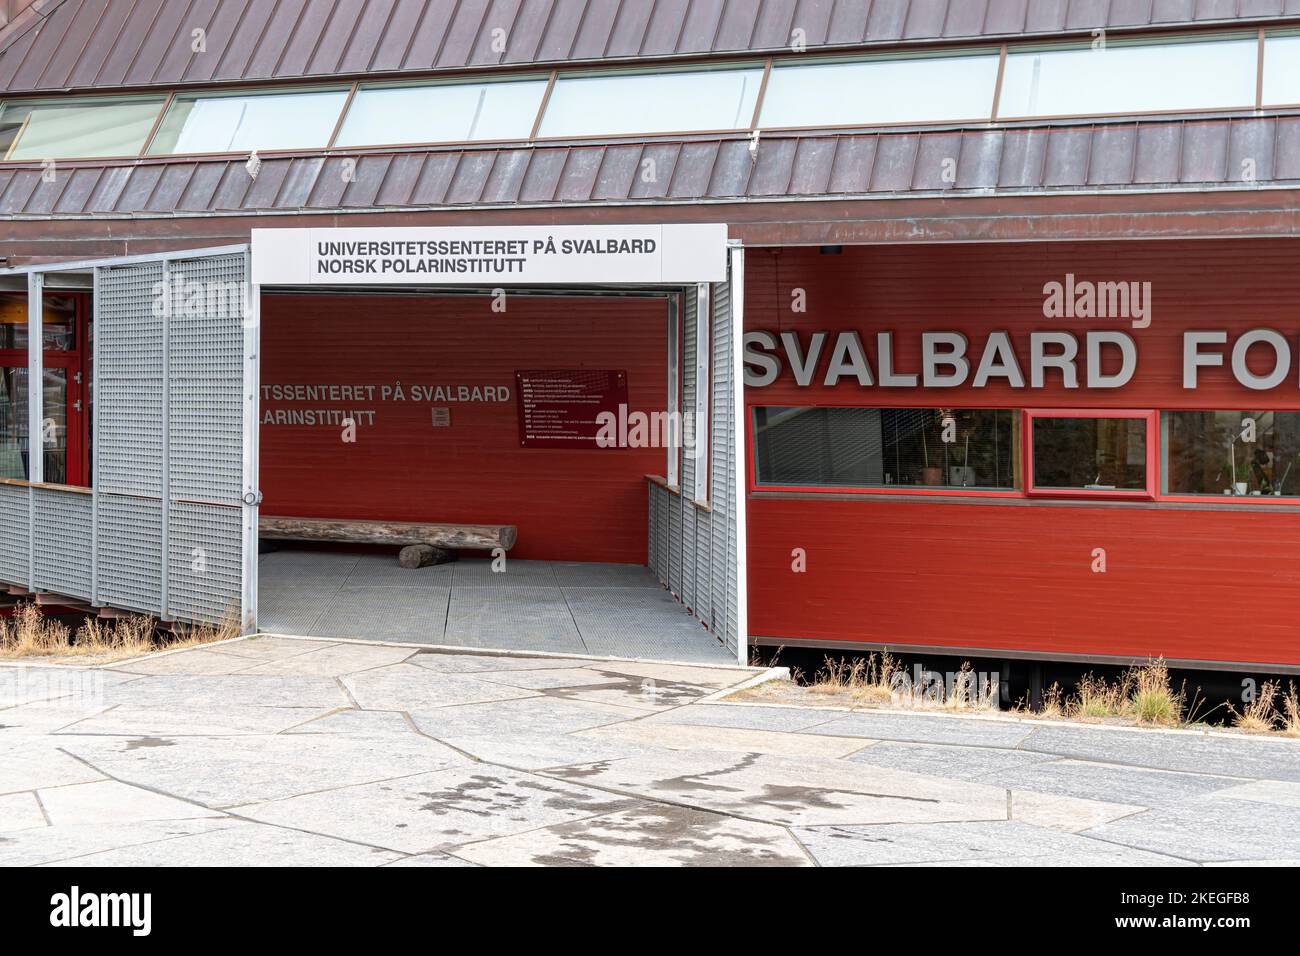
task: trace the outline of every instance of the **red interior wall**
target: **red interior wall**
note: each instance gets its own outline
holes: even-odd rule
[[[376,409],[375,426],[358,426],[356,443],[344,443],[336,425],[261,425],[261,478],[265,514],[423,521],[515,524],[520,534],[512,558],[645,564],[647,547],[645,474],[664,472],[663,448],[545,449],[519,447],[515,370],[592,368],[627,371],[630,409],[651,412],[666,408],[666,307],[662,299],[509,296],[505,313],[492,311],[487,296],[270,295],[262,304],[262,384],[400,384],[408,393],[413,385],[508,385],[510,401],[493,403],[392,401],[324,402],[262,400],[262,412],[283,408]],[[451,427],[432,427],[431,406],[451,408]]]
[[[749,633],[767,639],[807,639],[1035,651],[1075,657],[1097,654],[1300,665],[1300,638],[1289,610],[1300,591],[1300,513],[1178,508],[1146,502],[1088,503],[1015,499],[954,504],[862,495],[852,499],[754,495],[748,505]],[[1196,392],[1181,388],[1181,333],[1187,329],[1228,329],[1230,340],[1249,327],[1278,328],[1297,348],[1300,322],[1293,305],[1299,243],[1269,239],[1226,242],[1026,244],[845,248],[841,256],[822,256],[816,249],[752,250],[746,256],[746,328],[798,332],[859,330],[875,368],[875,332],[894,330],[898,370],[917,371],[921,330],[959,330],[969,337],[976,359],[989,330],[1009,330],[1028,375],[1024,338],[1031,329],[1069,329],[1081,338],[1088,329],[1123,328],[1136,338],[1140,358],[1133,382],[1119,390],[1062,389],[1049,371],[1049,388],[867,389],[846,380],[836,387],[796,387],[787,369],[772,387],[746,390],[747,404],[1009,407],[1067,407],[1300,409],[1296,365],[1278,389],[1251,392],[1233,383],[1229,369],[1203,369]],[[1092,281],[1152,281],[1154,322],[1145,330],[1111,319],[1049,319],[1042,317],[1043,283],[1062,280],[1067,272]],[[807,312],[794,314],[789,306],[794,288],[806,290]],[[1106,548],[1108,571],[1092,573],[1092,550]],[[792,571],[793,548],[807,551],[807,572]]]

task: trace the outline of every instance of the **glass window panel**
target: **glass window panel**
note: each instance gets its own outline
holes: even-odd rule
[[[547,84],[546,80],[527,81],[361,88],[350,104],[336,144],[342,146],[487,140],[526,140],[531,133]]]
[[[1019,443],[1017,439],[1019,414],[1013,410],[766,407],[754,409],[758,484],[769,485],[827,487],[866,487],[918,486],[981,489],[1012,489],[1018,486]]]
[[[744,69],[591,76],[560,76],[548,101],[539,134],[546,137],[571,137],[737,129],[749,128],[763,71],[759,69]]]
[[[89,99],[6,103],[0,110],[0,148],[6,160],[39,161],[53,159],[135,156],[139,154],[164,102],[160,96],[144,99]]]
[[[215,95],[188,94],[176,97],[164,118],[149,148],[149,154],[245,152],[288,149],[320,148],[327,145],[347,95],[345,90],[330,91]]]
[[[765,128],[916,123],[963,119],[987,119],[992,113],[999,58],[996,54],[780,65],[774,67],[767,86],[759,126]]]
[[[1300,497],[1300,412],[1252,411],[1181,411],[1162,414],[1163,454],[1163,493],[1177,495],[1256,496]]]
[[[1034,417],[1032,425],[1033,453],[1033,488],[1040,489],[1105,491],[1124,490],[1145,490],[1147,482],[1146,418],[1094,418]]]
[[[2,367],[0,371],[0,477],[27,479],[29,443],[27,388],[28,371],[25,367]],[[67,370],[46,368],[44,372],[43,410],[45,421],[45,482],[67,483]]]
[[[42,297],[43,311],[42,335],[45,350],[58,351],[68,351],[76,349],[76,309],[74,297],[46,292]],[[13,349],[26,350],[28,346],[27,327],[27,294],[20,292],[0,292],[0,349]]]
[[[1263,79],[1263,105],[1300,105],[1300,35],[1268,36],[1265,43]]]
[[[1251,107],[1255,106],[1258,38],[1137,45],[1111,41],[1103,48],[1062,49],[1008,54],[999,107],[999,118],[1009,118],[1130,113]]]

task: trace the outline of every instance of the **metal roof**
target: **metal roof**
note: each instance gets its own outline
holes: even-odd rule
[[[242,159],[132,161],[59,168],[57,176],[43,178],[41,167],[0,168],[0,217],[99,217],[186,216],[226,213],[561,206],[761,201],[775,199],[884,198],[1074,192],[1252,189],[1300,184],[1300,116],[1121,122],[970,130],[787,135],[766,136],[752,155],[746,138],[720,137],[653,143],[486,148],[387,152],[354,156],[318,155],[264,159],[254,179]]]
[[[1300,13],[1300,0],[39,0],[0,33],[0,91],[30,92],[388,74],[481,67],[790,50],[795,29],[802,30],[808,50],[923,41],[1057,35],[1064,33],[1214,23],[1246,24]],[[195,28],[204,29],[204,50],[195,52]]]

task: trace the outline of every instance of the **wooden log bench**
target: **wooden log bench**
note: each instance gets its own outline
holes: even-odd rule
[[[259,535],[264,539],[400,546],[399,562],[403,567],[416,568],[452,560],[459,550],[510,550],[516,542],[517,528],[511,525],[476,525],[383,521],[359,519],[333,519],[259,515]]]

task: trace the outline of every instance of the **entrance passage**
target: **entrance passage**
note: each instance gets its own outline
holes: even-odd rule
[[[506,572],[493,571],[491,560],[468,559],[417,569],[402,569],[392,555],[292,550],[264,554],[260,560],[260,623],[264,632],[335,638],[359,638],[481,648],[732,664],[735,657],[663,588],[647,567],[622,564],[509,560]]]

